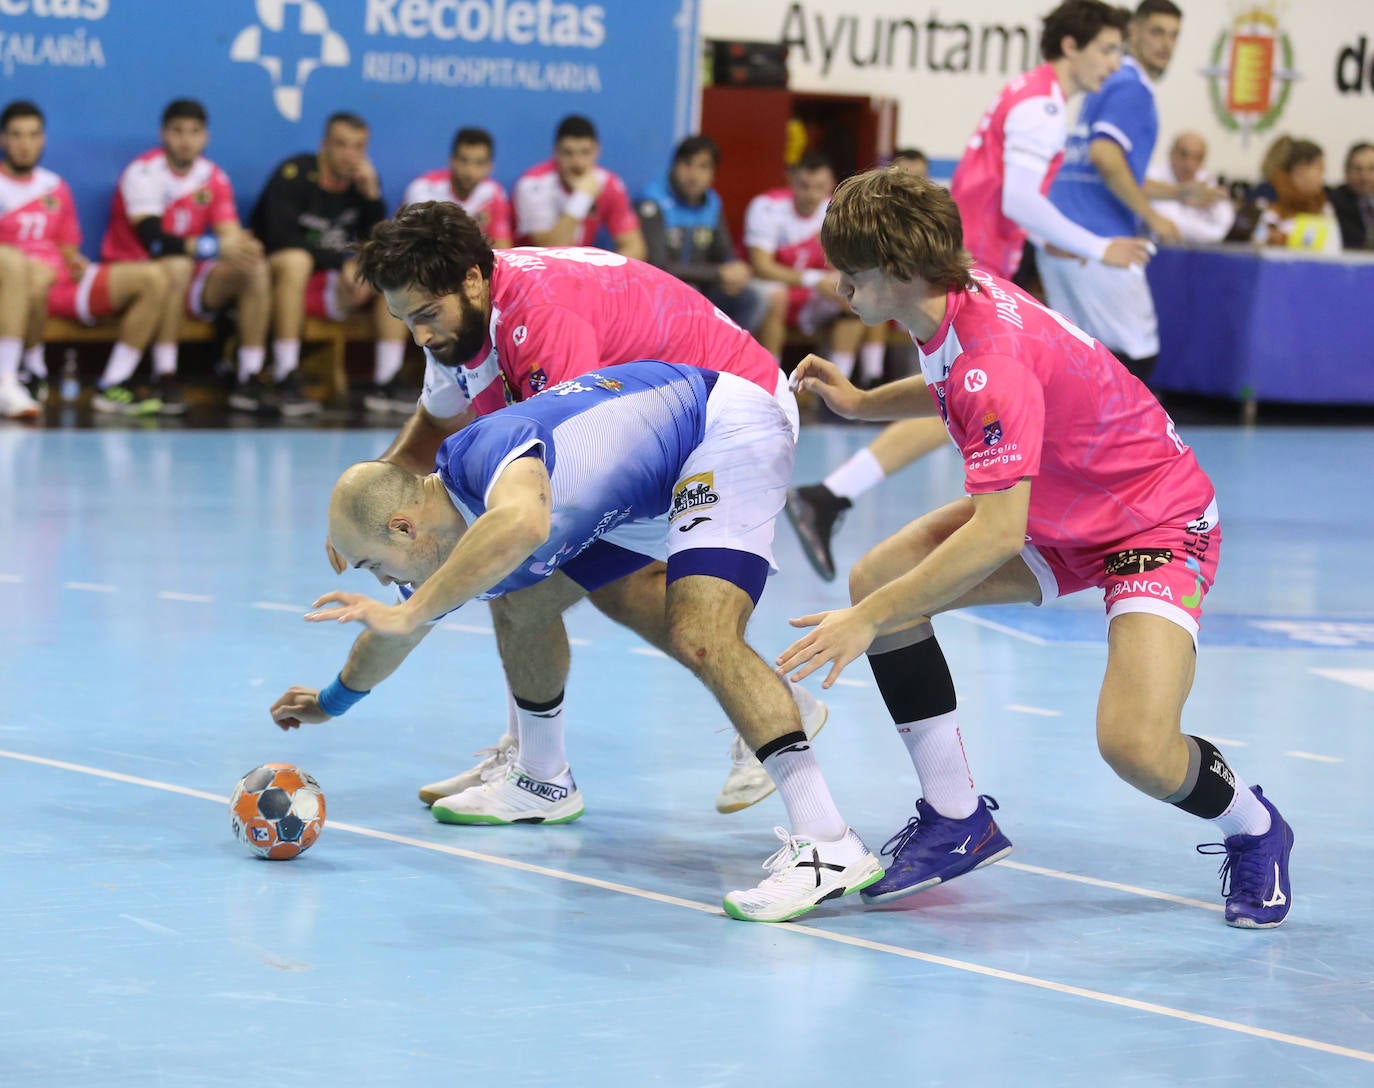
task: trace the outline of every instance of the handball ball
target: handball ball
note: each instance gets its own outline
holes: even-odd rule
[[[308,849],[318,837],[325,823],[325,799],[318,784],[311,775],[290,764],[266,763],[250,771],[238,782],[230,801],[231,826],[236,837],[258,855],[275,860],[291,859]]]

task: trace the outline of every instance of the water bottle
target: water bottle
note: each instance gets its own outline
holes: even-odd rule
[[[76,348],[69,347],[64,351],[60,390],[61,400],[65,403],[75,403],[80,397],[80,382]]]

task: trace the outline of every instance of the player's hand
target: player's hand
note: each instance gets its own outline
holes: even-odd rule
[[[594,168],[588,170],[576,179],[570,188],[576,192],[583,192],[594,199],[598,197],[602,189],[602,182],[598,171]]]
[[[264,252],[262,245],[256,238],[246,232],[242,231],[225,236],[220,242],[220,256],[229,266],[239,271],[250,271],[262,260]]]
[[[342,265],[337,283],[340,300],[350,311],[359,309],[371,302],[375,294],[370,284],[358,277],[356,260],[350,258]]]
[[[1075,260],[1081,265],[1086,264],[1086,260],[1078,255],[1051,243],[1046,242],[1044,245],[1044,250],[1047,255],[1059,259]]]
[[[796,683],[828,664],[832,666],[821,685],[825,690],[833,686],[845,667],[867,651],[877,633],[877,626],[866,619],[858,607],[809,615],[788,621],[795,627],[814,627],[812,631],[789,646],[775,661],[778,675],[785,678],[793,670],[790,680]]]
[[[66,260],[66,269],[71,279],[78,281],[84,276],[91,263],[89,259],[78,252],[70,255]]]
[[[270,712],[275,723],[284,731],[298,727],[302,724],[316,724],[329,720],[330,716],[319,707],[317,690],[297,686],[293,686],[272,704]]]
[[[1176,244],[1183,242],[1182,234],[1178,226],[1171,219],[1152,211],[1146,219],[1146,224],[1153,235],[1164,242]]]
[[[1111,240],[1102,258],[1102,263],[1110,267],[1121,268],[1144,267],[1156,251],[1156,247],[1146,239],[1134,237],[1118,237]]]
[[[840,276],[838,272],[831,272],[819,281],[813,289],[815,294],[840,304],[844,304],[848,301],[840,294]]]
[[[720,287],[728,295],[736,295],[746,287],[752,277],[752,268],[745,262],[736,260],[720,265]]]
[[[334,573],[341,574],[347,569],[347,563],[332,545],[332,542],[327,536],[325,544],[326,553]]]
[[[323,595],[313,603],[311,612],[306,613],[305,620],[309,622],[358,622],[377,634],[385,636],[405,636],[413,633],[419,625],[412,617],[410,610],[401,605],[386,605],[364,594],[344,591],[332,591]]]
[[[1179,202],[1186,206],[1203,209],[1209,208],[1216,204],[1229,199],[1229,193],[1225,189],[1211,185],[1195,183],[1188,183],[1179,186]]]
[[[847,418],[857,418],[865,394],[852,384],[832,362],[814,354],[808,354],[798,365],[789,379],[789,386],[794,390],[807,390],[820,396],[832,411]]]
[[[380,196],[380,184],[378,175],[374,165],[370,159],[364,158],[359,165],[352,179],[354,185],[363,197],[369,200],[377,200]]]

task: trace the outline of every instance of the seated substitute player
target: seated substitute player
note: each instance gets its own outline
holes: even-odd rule
[[[782,354],[788,296],[783,285],[755,279],[750,264],[738,259],[720,197],[713,186],[721,152],[712,138],[694,134],[678,143],[667,178],[646,187],[636,206],[648,253],[647,260],[701,291],[711,302],[753,335],[778,359]]]
[[[474,219],[494,249],[511,248],[513,236],[512,210],[504,186],[492,177],[494,146],[493,138],[484,128],[464,127],[457,131],[452,142],[448,166],[428,172],[414,179],[406,188],[400,207],[431,201],[445,201],[458,204]],[[395,412],[409,416],[414,410],[420,393],[398,384],[408,333],[404,324],[386,312],[378,311],[378,378],[389,373],[392,378],[385,384],[375,383],[363,394],[364,409],[373,412]]]
[[[167,280],[168,292],[152,346],[154,392],[162,414],[183,414],[187,404],[176,380],[180,331],[186,314],[208,321],[220,310],[236,302],[240,367],[261,369],[266,342],[270,286],[262,244],[240,226],[230,178],[202,153],[208,142],[208,115],[200,101],[178,98],[167,105],[161,119],[161,146],[137,157],[121,174],[113,200],[109,223],[101,247],[102,260],[110,262],[154,260]]]
[[[764,864],[771,872],[757,888],[728,893],[724,910],[741,921],[784,921],[873,883],[883,871],[832,801],[792,698],[742,635],[772,568],[773,524],[783,502],[796,448],[791,421],[775,397],[737,375],[641,360],[582,374],[528,401],[484,417],[442,443],[434,476],[420,477],[387,462],[366,462],[346,470],[330,498],[330,534],[345,562],[402,587],[403,602],[389,606],[362,594],[333,590],[317,600],[307,620],[363,623],[364,627],[337,679],[322,691],[292,687],[271,706],[272,716],[284,729],[342,714],[394,670],[438,618],[471,599],[566,578],[565,567],[608,548],[667,561],[665,638],[674,656],[707,686],[775,781],[787,808],[790,830],[776,829],[784,845]],[[583,815],[583,802],[566,757],[561,715],[551,715],[522,729],[520,756],[498,777],[434,804],[437,818],[457,824],[566,823]],[[510,676],[516,697],[562,700],[555,681],[540,670]]]
[[[277,166],[250,216],[251,228],[267,249],[272,281],[273,368],[271,385],[261,382],[250,367],[241,366],[229,406],[251,412],[274,409],[289,417],[318,413],[321,405],[303,396],[297,372],[305,316],[339,321],[371,305],[377,315],[385,308],[368,286],[356,280],[350,247],[366,238],[373,225],[386,217],[377,173],[367,154],[369,132],[366,122],[354,113],[338,112],[328,118],[318,152],[296,155]],[[374,373],[376,384],[385,385],[395,374],[385,374],[383,364],[395,354],[378,345]]]
[[[789,293],[785,325],[809,334],[827,330],[831,358],[847,373],[852,373],[857,359],[864,380],[881,380],[886,338],[883,328],[867,333],[860,321],[846,314],[837,292],[838,277],[826,262],[819,243],[819,230],[835,181],[834,169],[826,157],[810,152],[787,170],[788,186],[757,195],[746,208],[744,240],[750,262],[759,279],[784,285]],[[783,345],[765,344],[779,354]]]
[[[1076,94],[1095,91],[1118,68],[1127,13],[1100,0],[1067,0],[1044,17],[1040,45],[1044,64],[1009,81],[984,114],[958,163],[949,189],[966,224],[965,243],[977,264],[1008,280],[1017,272],[1029,233],[1043,238],[1065,252],[1121,269],[1149,261],[1148,243],[1132,237],[1100,237],[1068,220],[1045,195],[1062,161],[1067,137],[1068,99]],[[896,422],[817,484],[801,486],[789,494],[788,513],[812,566],[827,581],[835,579],[832,538],[839,520],[856,498],[947,441],[942,428],[932,421],[919,419]]]
[[[743,376],[777,399],[796,429],[796,402],[775,360],[753,339],[692,288],[650,265],[593,248],[520,248],[494,253],[471,218],[456,204],[433,202],[411,206],[377,228],[359,253],[359,273],[384,295],[393,314],[404,319],[427,359],[422,401],[383,457],[419,473],[428,469],[442,440],[472,420],[541,393],[551,385],[606,366],[649,357]],[[561,686],[568,673],[569,647],[561,613],[585,595],[602,611],[668,653],[661,636],[665,596],[663,566],[632,554],[603,554],[601,560],[569,568],[577,592],[566,593],[544,586],[492,602],[492,618],[505,667],[536,661]],[[772,781],[737,734],[732,745],[732,769],[715,804],[720,812],[734,812],[773,793]],[[506,735],[477,767],[420,789],[426,803],[473,786],[512,758],[528,709],[511,704]],[[813,736],[825,723],[827,708],[802,688],[794,688],[806,731]],[[331,554],[337,572],[346,567]]]
[[[590,246],[598,244],[598,236],[604,228],[612,243],[610,248],[624,256],[643,260],[646,254],[645,243],[624,182],[616,174],[598,164],[600,145],[596,129],[590,120],[580,115],[567,115],[556,128],[553,158],[528,169],[516,182],[513,192],[516,237],[522,245],[546,246]]]
[[[0,414],[12,418],[34,418],[39,408],[31,393],[15,380],[15,369],[26,344],[33,346],[24,356],[26,368],[38,382],[47,377],[39,339],[47,314],[92,325],[104,317],[120,315],[118,338],[109,356],[92,404],[101,413],[156,413],[158,401],[138,395],[130,382],[157,324],[166,291],[165,277],[150,264],[92,263],[80,253],[81,234],[71,190],[62,178],[39,165],[46,139],[44,115],[34,103],[23,100],[10,102],[0,114],[0,138],[3,142],[3,161],[0,165]]]
[[[888,170],[852,178],[837,191],[821,235],[850,305],[867,322],[899,321],[919,348],[923,374],[868,393],[857,392],[834,366],[811,356],[793,376],[845,416],[874,420],[938,412],[965,461],[967,497],[927,514],[870,550],[850,573],[851,608],[801,617],[793,625],[816,628],[784,650],[775,663],[797,680],[829,665],[825,686],[864,653],[921,780],[917,814],[887,844],[888,874],[864,893],[873,902],[911,894],[1002,858],[1012,849],[973,786],[958,727],[954,684],[930,623],[936,613],[979,604],[1040,603],[1090,587],[1102,589],[1107,613],[1107,667],[1097,711],[1097,748],[1118,776],[1148,795],[1215,823],[1223,835],[1225,918],[1233,927],[1268,928],[1283,922],[1293,901],[1288,872],[1293,832],[1258,786],[1248,789],[1211,741],[1181,732],[1181,713],[1195,674],[1197,630],[1204,596],[1213,583],[1222,543],[1214,487],[1156,399],[1100,343],[1008,282],[967,262],[958,210],[944,189]]]

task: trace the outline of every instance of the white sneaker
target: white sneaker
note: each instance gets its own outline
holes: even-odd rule
[[[496,747],[489,747],[478,750],[474,755],[481,758],[477,765],[453,777],[423,786],[418,791],[419,798],[425,805],[430,805],[442,798],[459,793],[497,777],[503,777],[518,755],[518,743],[512,735],[504,734]]]
[[[736,731],[730,749],[732,768],[716,800],[716,811],[725,814],[736,812],[755,804],[775,792],[776,786],[743,738]],[[809,739],[814,739],[828,720],[828,706],[797,683],[788,685],[801,713],[803,729]]]
[[[0,381],[0,417],[11,419],[35,419],[41,414],[41,407],[24,386],[16,378]]]
[[[881,879],[885,873],[882,865],[853,830],[848,828],[842,838],[833,842],[820,842],[804,837],[794,837],[783,827],[775,827],[774,832],[785,844],[762,864],[771,873],[756,888],[731,892],[723,899],[723,908],[730,917],[743,921],[778,922],[791,920],[808,912],[821,903],[853,893]]]
[[[569,823],[584,813],[583,798],[567,767],[550,782],[531,778],[516,762],[512,762],[503,776],[493,778],[457,794],[439,799],[431,807],[432,814],[441,822],[459,824],[503,825],[520,823],[547,824]]]

